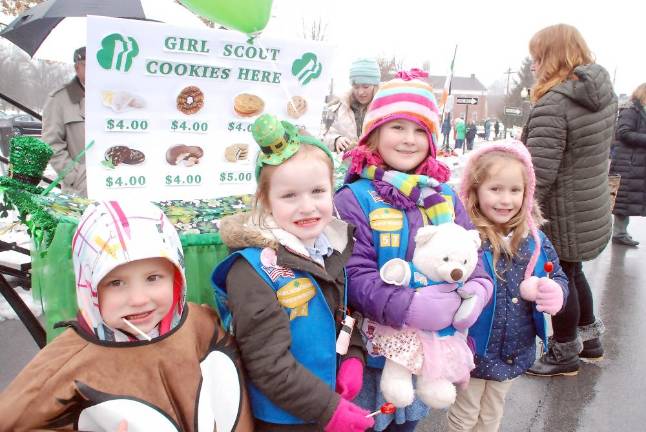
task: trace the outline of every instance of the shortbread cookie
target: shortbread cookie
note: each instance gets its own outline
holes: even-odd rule
[[[184,88],[177,97],[177,109],[185,114],[191,115],[196,113],[203,107],[204,103],[204,94],[198,87],[194,86],[189,86]]]
[[[303,97],[299,96],[293,96],[289,101],[287,105],[287,112],[290,117],[296,119],[302,116],[307,110],[307,101]]]
[[[230,162],[236,162],[242,160],[246,160],[248,157],[248,144],[234,144],[225,148],[225,159]]]

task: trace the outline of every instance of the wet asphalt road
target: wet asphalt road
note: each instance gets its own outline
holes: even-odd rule
[[[584,269],[595,295],[595,309],[604,321],[608,330],[602,341],[606,352],[603,360],[595,363],[583,363],[577,377],[542,378],[523,376],[516,380],[508,397],[501,431],[507,432],[525,431],[538,432],[601,432],[646,431],[646,305],[646,218],[632,218],[629,229],[634,238],[644,243],[640,248],[630,248],[610,244],[596,260],[586,263]],[[4,389],[9,382],[37,351],[37,347],[19,321],[10,320],[0,323],[0,389]],[[418,425],[417,432],[446,431],[445,412],[436,411]]]
[[[501,431],[508,432],[526,431],[537,432],[603,432],[646,431],[646,218],[632,218],[628,229],[634,239],[642,242],[639,249],[610,244],[596,260],[584,264],[584,270],[593,291],[595,304],[595,313],[604,320],[607,330],[602,340],[605,351],[603,360],[593,363],[582,363],[578,376],[549,378],[522,376],[516,380],[508,396]],[[418,425],[417,432],[446,431],[445,411],[436,411]]]

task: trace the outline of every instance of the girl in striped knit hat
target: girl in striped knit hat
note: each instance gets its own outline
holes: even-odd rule
[[[436,330],[445,326],[438,323],[445,319],[444,302],[437,302],[438,289],[445,295],[454,295],[456,300],[475,296],[474,309],[451,324],[459,331],[464,331],[474,323],[491,296],[493,283],[484,268],[481,257],[470,279],[459,290],[456,284],[446,284],[412,290],[385,283],[380,279],[379,270],[392,257],[411,261],[416,232],[421,226],[452,221],[468,229],[473,227],[456,193],[446,183],[450,174],[449,168],[435,158],[439,132],[439,111],[431,87],[423,78],[427,76],[424,72],[414,69],[409,72],[399,72],[396,78],[381,85],[365,115],[362,135],[356,148],[347,154],[350,162],[346,185],[335,195],[335,204],[342,218],[356,226],[354,252],[347,264],[349,306],[377,323],[399,329],[404,325],[422,330]],[[411,393],[410,404],[394,413],[376,416],[375,430],[412,431],[429,409]],[[365,372],[362,390],[354,401],[371,411],[378,409],[385,401],[380,388],[380,383],[384,362],[383,357],[370,357]],[[369,326],[364,325],[364,332],[369,333]]]

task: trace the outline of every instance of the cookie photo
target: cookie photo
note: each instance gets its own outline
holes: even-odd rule
[[[177,109],[183,113],[189,115],[195,114],[203,107],[204,103],[204,94],[198,87],[194,86],[189,86],[184,88],[177,97]]]
[[[225,158],[228,162],[235,162],[243,160],[247,160],[248,156],[248,144],[234,144],[225,148],[224,154]]]
[[[264,101],[259,97],[255,95],[247,93],[241,93],[234,98],[234,110],[236,114],[242,117],[250,117],[255,116],[261,113],[264,109]]]
[[[133,165],[137,165],[145,161],[145,157],[144,153],[138,150],[130,148],[126,146],[114,146],[107,149],[104,155],[104,159],[109,162],[115,167],[121,164]]]
[[[307,101],[303,97],[299,96],[293,96],[289,101],[287,105],[287,112],[290,117],[296,119],[302,116],[307,110]]]
[[[166,153],[166,160],[170,165],[174,165],[188,167],[198,164],[204,153],[202,148],[198,146],[176,145],[168,149]]]

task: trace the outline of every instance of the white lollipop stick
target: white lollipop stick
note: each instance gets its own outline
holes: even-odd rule
[[[151,341],[151,337],[149,336],[141,330],[136,326],[124,318],[121,319],[132,329],[137,333],[149,341]]]

